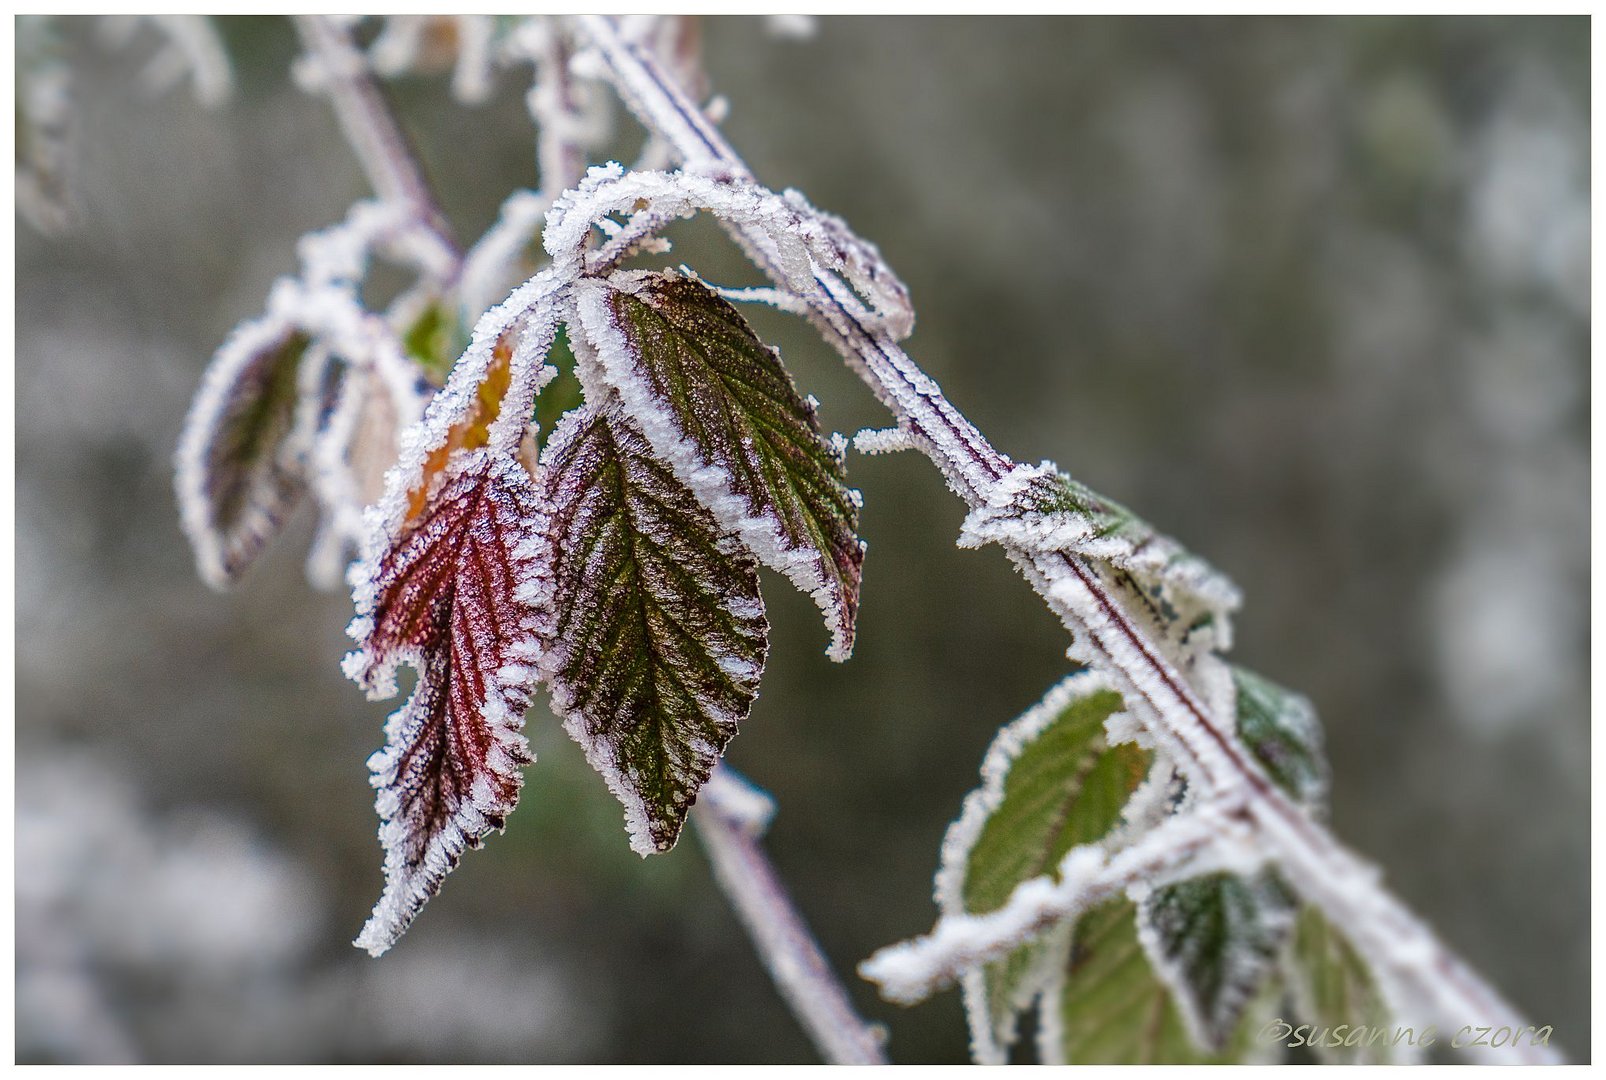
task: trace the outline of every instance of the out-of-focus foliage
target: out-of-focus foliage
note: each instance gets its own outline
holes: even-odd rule
[[[1225,569],[1251,599],[1235,623],[1241,656],[1313,699],[1327,723],[1336,830],[1382,863],[1401,894],[1575,1056],[1588,1055],[1587,933],[1588,33],[1581,20],[824,20],[812,42],[771,40],[757,20],[710,20],[705,41],[713,84],[734,106],[726,127],[766,184],[798,187],[876,242],[911,287],[921,320],[909,348],[1000,447],[1028,461],[1050,456]],[[277,19],[224,20],[237,96],[220,112],[139,90],[140,57],[101,49],[91,25],[68,23],[76,233],[44,239],[19,226],[17,368],[18,1048],[20,1060],[807,1060],[811,1054],[690,844],[644,864],[619,843],[617,805],[540,703],[528,723],[537,764],[512,827],[458,874],[407,939],[379,962],[349,948],[378,885],[364,762],[387,707],[363,701],[338,672],[348,600],[307,591],[289,544],[225,603],[197,584],[171,505],[170,457],[189,394],[214,347],[294,262],[294,238],[340,216],[364,186],[323,104],[287,84],[292,35]],[[1063,671],[1062,634],[996,552],[954,549],[962,514],[925,462],[895,455],[850,461],[871,556],[854,660],[837,667],[818,654],[818,619],[807,599],[769,588],[773,656],[733,760],[781,804],[769,846],[839,968],[930,922],[929,861],[994,731]],[[441,78],[396,85],[396,102],[464,235],[478,235],[509,188],[533,181],[529,128],[513,85],[466,121]],[[832,431],[884,424],[885,414],[807,329],[754,312]],[[889,1025],[899,1061],[961,1060],[966,1049],[956,994],[904,1013],[863,987],[858,1004]],[[711,279],[737,283],[740,258],[694,226],[676,249]],[[282,913],[270,941],[231,921],[249,911]],[[620,123],[618,156],[639,139]]]

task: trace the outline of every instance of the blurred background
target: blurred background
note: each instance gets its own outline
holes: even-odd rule
[[[911,288],[921,319],[908,349],[1001,449],[1022,460],[1052,459],[1213,560],[1244,587],[1236,658],[1313,698],[1327,726],[1337,834],[1381,865],[1394,889],[1576,1059],[1588,1060],[1589,33],[1587,19],[823,19],[812,41],[778,39],[756,18],[707,21],[707,68],[733,106],[725,129],[764,183],[796,187],[877,243]],[[88,21],[68,23],[79,227],[61,238],[17,227],[17,1058],[23,1061],[812,1061],[813,1051],[769,983],[692,840],[645,863],[628,850],[618,806],[541,703],[528,718],[538,758],[506,833],[469,858],[396,949],[374,961],[349,946],[382,883],[366,760],[394,703],[369,703],[339,672],[350,600],[306,586],[304,517],[232,595],[203,588],[178,528],[170,465],[179,425],[210,352],[294,265],[293,242],[368,193],[324,103],[288,83],[294,38],[283,20],[231,18],[220,25],[236,64],[237,95],[216,111],[139,82],[154,37],[107,50]],[[907,1011],[882,1002],[850,971],[875,948],[930,927],[935,856],[993,733],[1068,670],[1063,631],[998,552],[955,549],[962,508],[921,456],[849,457],[869,547],[857,654],[833,666],[811,605],[773,575],[765,581],[774,634],[762,697],[729,756],[781,805],[768,846],[830,956],[901,1062],[963,1061],[967,1044],[956,993]],[[464,111],[434,78],[397,82],[394,97],[463,238],[480,235],[509,190],[536,182],[523,82],[506,75],[492,105]],[[825,346],[782,316],[753,314],[836,431],[883,425],[887,416]],[[717,282],[752,278],[705,230],[675,252]],[[621,155],[640,140],[621,117]]]

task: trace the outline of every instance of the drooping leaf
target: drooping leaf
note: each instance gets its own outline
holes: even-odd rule
[[[576,297],[582,328],[597,356],[601,381],[615,388],[654,450],[711,511],[723,528],[736,534],[764,564],[783,573],[817,602],[833,636],[828,655],[841,661],[852,652],[864,547],[857,537],[857,494],[846,486],[842,449],[821,436],[814,408],[799,395],[775,352],[764,345],[731,304],[690,276],[667,274],[634,274],[585,283]],[[598,380],[582,366],[582,383]]]
[[[1297,1023],[1311,1025],[1321,1032],[1313,1037],[1312,1049],[1323,1062],[1361,1064],[1391,1063],[1410,1060],[1416,1051],[1403,1039],[1395,1046],[1389,1038],[1371,1038],[1375,1032],[1392,1032],[1393,1014],[1366,962],[1313,905],[1302,906],[1295,924],[1290,980]],[[1367,1032],[1364,1039],[1357,1037],[1358,1028]]]
[[[177,487],[185,530],[195,551],[200,577],[216,589],[234,584],[284,522],[303,494],[305,457],[311,434],[297,423],[302,391],[301,362],[309,347],[309,337],[280,319],[267,317],[243,323],[216,353],[187,417],[177,457]]]
[[[755,699],[767,649],[767,631],[754,560],[663,463],[615,400],[571,412],[553,432],[542,455],[541,494],[547,519],[545,548],[550,564],[542,571],[552,598],[541,661],[557,714],[623,805],[632,848],[643,855],[672,848],[699,790]]]
[[[1199,1044],[1214,1051],[1224,1048],[1265,979],[1272,974],[1292,923],[1294,899],[1269,872],[1249,879],[1226,873],[1213,873],[1153,889],[1139,905],[1138,920],[1153,931],[1142,940],[1154,968],[1166,976],[1190,1032]]]
[[[1312,809],[1322,808],[1328,791],[1329,769],[1323,748],[1323,732],[1310,700],[1235,665],[1231,672],[1236,693],[1237,734],[1278,785],[1295,800]]]
[[[935,894],[943,914],[982,914],[1002,907],[1018,884],[1054,871],[1070,848],[1100,840],[1120,821],[1123,806],[1148,770],[1152,753],[1131,743],[1109,746],[1104,722],[1122,709],[1122,698],[1095,674],[1084,672],[1069,677],[1051,689],[1042,702],[1000,731],[983,762],[983,786],[966,798],[964,810],[945,838]],[[1052,973],[1043,967],[1063,951],[1068,924],[1020,946],[1006,958],[963,975],[962,986],[976,1060],[985,1063],[1003,1063],[1016,1034],[1019,1018]]]
[[[518,768],[531,760],[521,728],[536,680],[535,608],[520,590],[534,578],[532,539],[538,526],[536,489],[525,467],[510,455],[480,449],[453,457],[443,482],[356,592],[358,616],[351,630],[360,648],[348,656],[345,670],[375,696],[394,694],[396,666],[407,662],[419,675],[411,697],[386,723],[387,746],[369,760],[385,856],[385,891],[356,943],[377,955],[394,943],[464,852],[502,824],[515,805],[522,778]]]
[[[1044,1064],[1200,1064],[1237,1062],[1274,1048],[1255,1047],[1254,1038],[1264,1023],[1260,1008],[1249,1010],[1226,1046],[1217,1052],[1197,1047],[1167,984],[1157,975],[1138,939],[1134,903],[1122,898],[1095,907],[1078,918],[1062,965],[1043,994],[1039,1022],[1039,1051]]]

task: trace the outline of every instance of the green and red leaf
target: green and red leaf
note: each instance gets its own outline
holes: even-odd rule
[[[468,847],[502,825],[515,806],[522,779],[518,768],[531,760],[521,726],[536,680],[535,609],[524,593],[533,575],[538,496],[528,470],[512,455],[483,449],[455,454],[426,505],[408,521],[392,547],[370,565],[356,592],[358,618],[351,628],[360,648],[347,657],[346,672],[377,697],[395,693],[395,668],[407,662],[419,675],[411,697],[386,723],[387,745],[369,761],[385,856],[386,890],[356,943],[377,955],[394,943]]]

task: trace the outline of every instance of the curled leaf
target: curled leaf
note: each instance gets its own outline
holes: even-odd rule
[[[652,450],[710,510],[721,527],[739,537],[762,563],[782,573],[813,598],[825,616],[833,640],[827,655],[841,661],[852,652],[864,547],[857,537],[857,493],[847,488],[841,447],[822,438],[813,406],[799,395],[775,353],[761,342],[734,307],[696,279],[682,275],[644,274],[584,283],[576,298],[581,325],[595,356],[595,365],[581,365],[582,382],[601,382],[617,390],[628,413],[638,420]]]
[[[547,517],[542,592],[550,598],[541,666],[566,727],[624,806],[632,848],[643,855],[672,848],[699,790],[756,697],[767,648],[767,630],[754,560],[659,459],[616,401],[571,412],[555,429],[542,456],[541,495]]]
[[[396,666],[406,662],[419,672],[413,694],[386,724],[387,745],[369,761],[385,856],[385,891],[356,943],[377,955],[394,943],[468,847],[502,825],[516,803],[521,781],[519,766],[531,760],[521,728],[536,680],[535,610],[520,589],[533,578],[532,542],[537,522],[536,491],[526,468],[513,456],[480,450],[455,456],[440,487],[359,586],[353,634],[360,648],[347,657],[346,672],[377,697],[394,693]]]
[[[285,321],[271,316],[243,323],[216,353],[186,419],[177,457],[177,488],[185,531],[195,551],[199,573],[210,586],[221,589],[235,583],[281,526],[304,492],[304,466],[309,435],[297,421],[302,393],[301,364],[310,344],[307,336]]]
[[[1120,504],[1099,495],[1046,462],[1038,466],[1018,465],[988,494],[987,504],[970,512],[961,528],[960,547],[978,547],[991,542],[1031,555],[1062,553],[1089,559],[1109,594],[1210,701],[1222,688],[1209,685],[1219,671],[1194,673],[1195,666],[1213,667],[1213,655],[1231,647],[1231,615],[1241,604],[1241,594],[1228,578]]]

